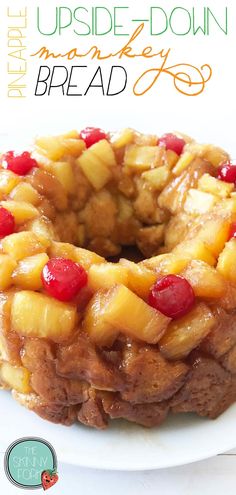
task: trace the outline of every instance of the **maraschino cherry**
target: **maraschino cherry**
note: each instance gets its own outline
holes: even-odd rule
[[[15,231],[15,221],[14,217],[11,212],[4,208],[5,207],[0,207],[0,238],[4,237],[11,234]]]
[[[195,301],[195,296],[192,288],[188,281],[183,277],[176,275],[167,275],[158,280],[153,286],[150,291],[149,298],[149,304],[154,308],[158,310],[165,315],[171,318],[176,319],[188,313],[193,306]]]
[[[27,174],[33,168],[38,166],[38,165],[36,160],[32,158],[30,153],[26,151],[20,154],[15,153],[14,151],[9,151],[2,156],[2,163],[3,167],[15,173],[15,174],[23,176]]]
[[[91,127],[87,127],[80,132],[80,136],[82,140],[83,139],[85,143],[87,148],[88,148],[100,141],[100,140],[107,139],[107,135],[102,129],[98,128]]]
[[[174,151],[177,155],[181,155],[183,151],[183,149],[186,143],[183,139],[171,133],[166,133],[168,134],[164,134],[159,140],[157,145],[165,147],[167,151],[168,150]]]
[[[64,301],[69,301],[73,299],[78,293],[87,283],[87,274],[83,267],[79,264],[69,259],[64,258],[60,257],[56,257],[49,260],[43,269],[41,277],[44,289],[53,297],[59,300]]]
[[[218,172],[218,179],[229,183],[233,183],[236,184],[236,163],[231,161],[229,161],[224,163],[219,167]]]

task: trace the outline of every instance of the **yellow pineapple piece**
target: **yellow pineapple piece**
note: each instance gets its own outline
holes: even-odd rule
[[[196,215],[202,214],[207,212],[213,208],[216,203],[219,199],[218,197],[212,194],[198,190],[194,189],[189,189],[184,206],[184,211],[189,214]]]
[[[107,167],[111,167],[116,166],[116,159],[114,151],[110,143],[105,139],[101,140],[89,148],[89,149],[95,157],[103,162]]]
[[[12,299],[15,293],[15,289],[11,289],[0,293],[0,359],[5,360],[10,362],[14,365],[20,366],[22,365],[20,353],[21,348],[22,344],[18,335],[12,332],[11,323],[11,309]]]
[[[12,213],[15,219],[16,224],[20,225],[40,215],[38,211],[32,204],[21,201],[18,201],[8,200],[6,201],[1,201],[0,205]]]
[[[188,264],[186,268],[181,275],[186,278],[192,287],[196,296],[204,298],[219,298],[223,296],[225,292],[225,281],[219,272],[214,268],[210,266],[206,263],[202,261],[198,260],[193,260]]]
[[[205,161],[210,162],[213,166],[218,167],[221,163],[229,160],[229,155],[223,150],[222,149],[208,144],[204,145],[199,144],[193,141],[189,143],[186,147],[186,151],[190,152],[191,153],[195,156],[203,158]]]
[[[156,135],[146,134],[140,133],[136,131],[135,130],[134,137],[134,143],[140,146],[156,146],[158,140]]]
[[[162,254],[148,259],[142,262],[145,266],[156,271],[157,273],[165,275],[170,274],[178,274],[182,272],[188,264],[190,260],[190,256],[188,254],[184,256],[180,255],[182,254],[167,253],[166,254]]]
[[[187,151],[180,156],[180,157],[173,169],[174,170],[172,170],[175,175],[178,175],[184,171],[190,164],[194,159],[195,157],[193,154]]]
[[[9,256],[5,254],[0,254],[0,291],[2,291],[8,289],[12,284],[12,274],[17,265],[15,260]]]
[[[26,394],[31,393],[32,389],[30,385],[30,374],[27,368],[14,366],[8,362],[4,362],[0,364],[0,381],[6,384],[9,388],[21,393]]]
[[[23,232],[16,233],[5,237],[2,241],[2,246],[4,251],[18,261],[19,260],[45,251],[45,247],[40,241],[36,235],[32,232],[25,231]]]
[[[76,138],[77,139],[71,138],[67,138],[63,140],[64,151],[64,155],[71,157],[78,158],[85,149],[85,146],[83,140]]]
[[[75,193],[76,189],[75,177],[73,171],[71,163],[67,162],[55,162],[51,167],[51,171],[57,178],[64,188],[67,193],[71,194]]]
[[[31,184],[25,182],[21,182],[12,190],[10,194],[10,198],[15,201],[30,203],[31,205],[36,206],[38,205],[41,199],[40,195],[39,194],[31,185]]]
[[[210,193],[214,195],[220,196],[221,198],[225,198],[229,197],[234,188],[234,184],[225,182],[213,177],[209,174],[206,173],[199,179],[198,184],[198,189],[204,192]]]
[[[195,259],[204,261],[210,265],[214,266],[216,262],[215,258],[211,252],[208,248],[208,246],[200,239],[197,238],[193,239],[184,241],[174,248],[173,253],[183,258]]]
[[[36,234],[41,243],[47,248],[50,246],[51,242],[57,238],[52,222],[47,218],[43,216],[33,220],[27,224],[27,230],[29,230]]]
[[[61,184],[55,176],[45,170],[39,168],[35,168],[26,178],[26,181],[30,183],[33,187],[35,189],[41,194],[45,197],[51,202],[53,207],[55,206],[59,211],[65,210],[68,206],[68,200],[66,192]]]
[[[66,135],[57,136],[53,137],[49,136],[37,138],[35,142],[37,148],[39,148],[37,151],[40,153],[45,154],[50,160],[55,161],[60,160],[63,156],[67,155],[71,155],[75,157],[79,156],[85,148],[85,144],[84,141],[76,138],[67,137]]]
[[[162,190],[168,182],[170,178],[171,174],[169,169],[167,165],[163,165],[161,166],[156,168],[152,170],[147,171],[142,174],[142,178],[152,187],[152,189],[158,190]]]
[[[218,167],[220,164],[229,160],[229,155],[222,149],[221,148],[210,145],[209,145],[207,150],[205,151],[204,156],[205,160],[209,161],[213,166]]]
[[[235,262],[236,250],[236,241],[235,239],[231,239],[230,241],[226,243],[224,248],[220,255],[218,260],[217,269],[223,276],[224,277],[232,282],[236,282],[236,266]]]
[[[107,140],[102,140],[92,146],[84,152],[80,158],[76,162],[82,170],[84,174],[92,185],[96,190],[102,189],[105,185],[112,177],[112,168],[116,163],[115,155],[111,145]]]
[[[23,259],[19,261],[18,265],[14,271],[12,278],[12,280],[16,286],[19,286],[24,289],[38,290],[42,288],[41,274],[43,269],[47,262],[48,262],[49,258],[46,253],[42,253]]]
[[[9,170],[0,169],[0,196],[8,195],[17,184],[21,181],[20,177]]]
[[[76,307],[70,304],[64,303],[40,293],[27,290],[24,290],[16,293],[13,297],[11,311],[11,324],[14,331],[23,336],[28,337],[48,338],[58,343],[67,340],[72,333],[77,322],[77,316]]]
[[[79,135],[78,131],[75,129],[73,129],[65,133],[63,133],[62,137],[65,139],[79,139],[80,136]]]
[[[114,134],[111,139],[111,142],[114,149],[119,149],[132,143],[132,142],[134,138],[134,133],[133,129],[132,129],[129,128],[121,130],[121,131]]]
[[[107,289],[117,284],[127,285],[128,281],[128,272],[125,267],[118,264],[110,263],[103,263],[101,264],[95,264],[90,267],[88,273],[88,286],[94,291],[101,289]]]
[[[68,243],[56,242],[52,242],[49,251],[49,258],[56,257],[62,257],[67,258],[79,263],[87,270],[92,266],[90,265],[104,263],[105,259],[101,256],[91,251],[81,248],[76,247]]]
[[[181,212],[186,199],[187,195],[189,189],[197,187],[198,181],[201,176],[205,172],[209,171],[209,164],[198,158],[193,160],[191,164],[187,168],[182,171],[182,173],[169,182],[160,194],[158,198],[158,205],[162,208],[166,209],[173,214]]]
[[[166,150],[166,161],[167,165],[171,170],[175,166],[179,159],[179,155],[178,154],[171,150]]]
[[[128,287],[141,298],[146,300],[148,298],[150,289],[157,279],[157,275],[152,271],[146,267],[142,264],[137,264],[131,261],[124,259],[120,259],[120,264],[125,267],[128,271]]]
[[[140,172],[154,168],[157,166],[162,165],[163,161],[163,156],[164,150],[156,146],[145,146],[131,145],[126,148],[124,159],[124,166]]]
[[[96,317],[113,327],[118,331],[123,333],[133,338],[153,344],[157,343],[165,331],[170,320],[170,319],[150,306],[130,290],[123,285],[117,285],[106,292],[105,302],[100,309],[100,314],[96,313]],[[94,303],[96,308],[96,294],[94,300],[92,297],[90,309],[93,308]],[[111,337],[109,331],[109,343]]]
[[[76,261],[82,265],[85,269],[86,270],[88,270],[91,265],[96,264],[100,264],[104,262],[105,260],[103,257],[94,252],[81,248],[77,247],[79,248],[76,248]]]
[[[205,304],[200,302],[187,314],[183,317],[175,321],[174,320],[170,323],[166,332],[160,341],[159,346],[162,353],[166,358],[176,360],[185,358],[192,350],[198,346],[211,330],[215,324],[215,319],[210,309]]]
[[[224,247],[225,244],[228,239],[231,222],[232,219],[231,212],[227,213],[226,209],[225,211],[219,213],[215,212],[209,213],[209,217],[202,219],[201,225],[190,231],[188,238],[193,238],[204,243],[209,251],[216,257],[217,257]],[[208,261],[206,259],[198,258],[204,261]]]
[[[99,346],[111,346],[114,342],[119,334],[119,330],[106,321],[103,315],[103,311],[107,303],[107,291],[99,290],[95,294],[88,305],[86,309],[86,314],[85,319],[83,325],[85,330],[89,336],[92,342]]]

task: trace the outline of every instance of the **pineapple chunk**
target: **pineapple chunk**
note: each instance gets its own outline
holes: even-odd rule
[[[29,337],[48,338],[58,343],[62,342],[69,338],[73,331],[77,322],[77,316],[76,307],[72,305],[58,301],[57,300],[40,293],[25,290],[16,293],[13,297],[11,312],[11,322],[13,330],[22,336]]]
[[[81,264],[84,268],[86,270],[88,270],[91,265],[96,264],[100,264],[104,262],[105,260],[103,257],[94,252],[81,248],[77,247],[76,250],[76,261]]]
[[[110,143],[106,140],[102,140],[92,146],[84,152],[80,158],[76,162],[82,170],[84,174],[95,189],[98,190],[102,189],[105,185],[112,177],[112,173],[111,169],[116,163],[115,155]]]
[[[27,229],[28,229],[32,232],[37,235],[37,237],[43,245],[47,248],[50,246],[51,242],[57,238],[53,225],[49,219],[43,216],[39,218],[37,218],[27,224]]]
[[[51,169],[51,173],[55,175],[64,188],[65,190],[68,194],[72,194],[76,192],[76,188],[75,177],[73,173],[73,171],[71,163],[67,162],[57,162],[52,165]]]
[[[173,169],[173,173],[176,175],[178,175],[184,171],[190,164],[194,159],[195,158],[193,154],[187,151],[183,153],[177,162],[174,168]]]
[[[30,184],[25,182],[21,182],[12,190],[10,194],[10,198],[15,201],[30,203],[31,205],[36,206],[38,205],[41,199],[40,195],[39,194]]]
[[[79,156],[85,148],[85,144],[83,140],[65,135],[60,135],[62,136],[57,136],[53,137],[49,136],[37,138],[35,143],[37,148],[39,148],[38,152],[44,153],[50,160],[55,161],[60,160],[63,156],[67,155],[71,155],[75,157]]]
[[[124,129],[119,132],[114,134],[111,139],[111,141],[113,148],[117,150],[132,143],[132,142],[134,138],[134,132],[132,129],[128,128],[126,129]]]
[[[218,260],[217,269],[224,277],[232,282],[236,283],[236,266],[235,262],[236,252],[236,241],[235,239],[231,239],[230,241],[226,243],[225,247],[221,253]]]
[[[190,261],[190,257],[188,256],[185,257],[180,254],[167,253],[167,254],[158,255],[146,260],[142,263],[147,267],[154,270],[158,273],[163,275],[172,274],[178,274],[182,272]]]
[[[142,178],[152,187],[152,189],[158,190],[162,190],[165,186],[167,183],[169,179],[171,174],[169,169],[166,164],[156,168],[152,170],[147,171],[142,174]]]
[[[158,205],[162,208],[169,210],[173,214],[175,214],[182,211],[187,195],[189,189],[197,187],[198,181],[201,176],[211,168],[208,164],[201,159],[197,158],[179,175],[169,182],[160,194],[158,198]]]
[[[128,271],[128,287],[141,298],[146,300],[148,298],[150,289],[155,282],[156,282],[157,276],[154,272],[150,270],[141,264],[137,264],[131,261],[124,259],[120,260],[121,265],[125,267]]]
[[[154,344],[158,342],[161,337],[164,333],[170,320],[170,319],[158,311],[154,309],[123,285],[117,285],[106,292],[104,298],[103,304],[99,312],[98,310],[95,317],[99,319],[99,323],[103,321],[116,329],[132,338]],[[95,296],[91,301],[90,310],[93,312],[94,303],[96,308],[96,293]],[[108,337],[108,342],[110,342],[110,331]],[[103,335],[104,341],[105,343],[105,335]]]
[[[174,248],[173,253],[173,254],[177,254],[180,257],[185,258],[189,257],[189,259],[196,259],[204,261],[210,265],[214,266],[216,262],[215,258],[206,245],[201,239],[195,238],[197,239],[193,239],[184,241]]]
[[[231,222],[231,213],[228,214],[224,211],[221,215],[220,211],[219,214],[214,212],[210,213],[206,218],[201,219],[201,225],[194,228],[189,232],[188,238],[194,238],[194,240],[203,242],[207,247],[209,251],[213,254],[213,256],[217,257],[224,247],[225,244],[228,239]],[[204,261],[208,261],[206,259],[200,258]]]
[[[41,253],[21,260],[18,265],[13,274],[13,281],[16,286],[19,286],[24,289],[38,290],[42,288],[41,274],[44,267],[50,258],[45,253]]]
[[[211,311],[205,304],[200,302],[185,316],[175,321],[171,322],[165,334],[159,342],[159,346],[162,353],[167,359],[172,359],[176,360],[185,358],[190,352],[200,344],[202,340],[206,337],[213,327],[215,323],[215,319]]]
[[[12,274],[17,265],[15,260],[13,259],[9,256],[5,254],[0,254],[0,291],[2,291],[8,289],[12,284]]]
[[[56,242],[52,242],[51,246],[49,250],[49,254],[50,258],[55,257],[65,257],[79,263],[87,270],[92,266],[90,265],[104,263],[105,259],[97,254],[91,251],[82,248],[78,248],[68,243]]]
[[[22,345],[22,343],[19,336],[12,332],[10,316],[11,314],[11,309],[12,299],[15,293],[15,291],[11,289],[0,293],[0,359],[8,361],[15,365],[20,366],[22,365],[20,353]]]
[[[142,172],[143,171],[148,170],[162,164],[163,153],[163,149],[156,146],[145,146],[131,145],[126,148],[124,159],[124,166],[133,169],[134,171],[138,171]]]
[[[198,260],[194,260],[190,262],[182,274],[188,281],[191,285],[193,289],[196,296],[204,298],[218,298],[222,297],[225,291],[225,282],[223,278],[219,272],[215,268],[211,267],[203,261]]]
[[[2,241],[2,246],[4,251],[8,254],[12,256],[17,261],[22,259],[45,251],[45,247],[40,241],[36,235],[32,232],[26,232],[21,232],[9,235],[5,237]]]
[[[128,281],[128,272],[125,267],[118,264],[110,263],[103,263],[101,264],[95,264],[90,267],[88,273],[88,286],[94,291],[101,289],[107,289],[117,284],[127,285]]]
[[[7,362],[3,362],[0,366],[0,380],[12,389],[24,394],[29,394],[32,390],[30,383],[30,373],[26,368],[22,367],[13,366],[13,365]]]
[[[177,155],[174,151],[170,150],[166,150],[166,160],[167,166],[171,169],[175,166],[179,159],[179,155]]]
[[[26,202],[20,201],[6,200],[8,201],[1,201],[1,206],[11,212],[15,219],[16,224],[19,224],[17,225],[23,224],[28,221],[39,216],[39,213],[37,209],[31,204]]]
[[[217,198],[217,196],[204,192],[194,189],[189,189],[184,206],[184,208],[185,212],[189,214],[196,215],[202,214],[207,212],[213,208],[219,198]]]
[[[103,310],[107,303],[107,291],[99,290],[94,296],[87,307],[86,312],[84,323],[84,328],[93,343],[99,346],[112,346],[117,337],[119,333],[119,330],[106,321],[103,316]]]
[[[21,181],[20,177],[9,170],[2,170],[4,169],[0,170],[0,196],[8,195],[17,184]]]
[[[225,198],[229,197],[234,188],[234,184],[225,182],[213,177],[209,174],[206,173],[199,179],[198,184],[198,189],[204,192],[211,193],[211,194],[220,196],[221,198]]]
[[[44,170],[39,168],[35,168],[26,178],[26,181],[30,183],[38,192],[51,201],[52,205],[56,207],[60,211],[65,210],[68,206],[68,200],[66,192],[61,184],[56,177]]]
[[[115,154],[111,145],[106,139],[102,140],[101,140],[89,148],[89,149],[92,153],[97,159],[102,161],[108,168],[111,167],[116,166],[116,159]]]
[[[209,145],[204,154],[204,156],[205,160],[210,162],[213,166],[218,167],[220,164],[229,160],[229,155],[223,150],[221,148],[210,145]]]
[[[134,142],[136,145],[147,146],[156,146],[157,144],[158,139],[156,135],[149,135],[141,133],[135,131],[134,136]]]

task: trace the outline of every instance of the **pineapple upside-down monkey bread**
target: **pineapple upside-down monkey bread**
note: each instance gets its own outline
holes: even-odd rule
[[[225,151],[210,145],[200,145],[188,137],[180,134],[144,135],[127,128],[119,133],[107,134],[100,129],[87,128],[79,133],[73,132],[56,137],[37,138],[33,152],[18,153],[10,151],[1,155],[0,186],[0,379],[1,387],[11,389],[15,399],[47,420],[68,425],[78,421],[97,428],[106,428],[110,419],[122,418],[150,427],[161,424],[169,413],[193,412],[214,419],[236,400],[236,167]],[[123,246],[135,246],[143,256],[138,263],[121,257]]]

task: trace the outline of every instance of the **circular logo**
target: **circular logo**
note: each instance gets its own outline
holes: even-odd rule
[[[26,489],[31,489],[42,488],[47,489],[57,482],[58,478],[57,472],[57,457],[54,449],[50,443],[43,439],[35,437],[26,437],[18,439],[9,446],[5,454],[4,461],[5,471],[9,481],[18,487]]]

